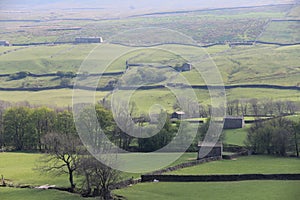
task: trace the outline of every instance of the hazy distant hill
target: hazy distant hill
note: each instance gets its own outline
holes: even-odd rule
[[[76,9],[80,8],[91,9],[103,9],[107,11],[117,11],[121,15],[128,15],[145,13],[154,12],[169,11],[182,10],[190,10],[212,8],[236,7],[265,5],[274,4],[287,4],[295,2],[292,0],[225,0],[210,1],[206,0],[189,0],[185,1],[179,0],[114,0],[67,0],[63,1],[57,0],[0,0],[0,11],[13,10],[29,10],[36,10],[63,9]]]

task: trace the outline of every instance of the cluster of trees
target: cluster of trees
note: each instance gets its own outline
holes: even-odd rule
[[[30,150],[43,152],[47,151],[47,145],[42,142],[43,138],[49,133],[63,133],[61,134],[71,133],[76,134],[76,130],[74,121],[73,114],[70,108],[63,109],[59,108],[39,107],[34,107],[26,103],[19,105],[6,105],[0,102],[0,148],[6,150],[26,151]],[[135,105],[131,105],[129,109],[129,116],[124,113],[125,108],[121,106],[117,113],[117,117],[126,128],[121,129],[114,120],[111,110],[105,108],[101,105],[96,105],[96,107],[88,107],[80,113],[81,122],[90,122],[92,121],[90,112],[96,111],[97,119],[97,123],[101,124],[101,129],[113,143],[123,149],[128,151],[151,152],[166,146],[177,134],[180,126],[179,122],[174,123],[169,120],[168,114],[162,111],[159,116],[156,124],[149,124],[150,118],[145,114],[137,118],[133,118],[136,124],[132,128],[132,117],[137,115]],[[132,131],[138,130],[140,126],[144,128],[150,133],[157,132],[154,136],[147,138],[137,138],[126,133]],[[198,141],[203,139],[209,122],[198,130],[198,134],[188,151],[196,151]],[[192,138],[192,131],[189,131],[189,124],[184,125],[186,131],[182,137]],[[95,128],[91,127],[91,123],[82,125],[88,130],[94,130]],[[95,133],[86,133],[92,135]],[[159,128],[158,133],[156,130]]]
[[[262,122],[256,122],[249,130],[247,136],[246,145],[255,153],[264,154],[281,155],[279,156],[295,155],[299,158],[299,144],[300,140],[298,139],[300,134],[300,122],[295,122],[291,120],[284,118],[277,118]]]
[[[300,107],[295,102],[287,100],[288,101],[275,100],[277,101],[271,99],[259,100],[255,98],[247,99],[227,101],[226,110],[227,115],[236,116],[277,116],[292,115],[296,112],[300,110]],[[188,98],[184,97],[184,101],[186,105],[180,105],[178,101],[173,105],[174,110],[179,110],[183,106],[188,108],[197,106],[199,109],[199,113],[196,113],[202,117],[210,117],[212,109],[210,105],[199,105],[195,102],[191,102]],[[196,117],[195,113],[187,113],[189,117]],[[195,110],[194,108],[189,110]]]
[[[70,185],[69,191],[73,192],[78,189],[84,196],[100,196],[104,199],[110,199],[111,195],[110,190],[110,186],[120,180],[120,172],[109,167],[96,160],[87,150],[80,139],[77,133],[72,113],[70,109],[63,109],[44,107],[33,107],[28,104],[24,104],[14,106],[10,105],[4,106],[0,106],[0,144],[2,149],[21,151],[39,151],[44,153],[38,165],[38,169],[45,173],[50,172],[54,172],[60,174],[67,174]],[[160,125],[161,129],[157,134],[149,138],[137,138],[129,135],[123,130],[119,128],[114,120],[112,112],[101,105],[94,107],[86,106],[80,113],[80,121],[86,125],[89,132],[87,134],[92,137],[96,145],[102,145],[101,140],[98,135],[102,130],[111,141],[123,149],[130,151],[132,150],[145,152],[154,151],[163,147],[169,143],[176,135],[180,124],[178,123],[171,123],[166,113],[162,112],[160,116],[166,119],[165,123]],[[96,111],[97,121],[101,126],[101,131],[97,129],[98,127],[93,125],[90,113],[92,111]],[[120,111],[118,117],[125,123],[130,120]],[[114,159],[109,157],[105,158],[114,165]],[[74,176],[82,177],[76,184]],[[154,129],[155,124],[149,125],[149,131]],[[196,148],[198,139],[193,143],[193,148]],[[138,126],[145,126],[142,122]],[[159,124],[165,120],[159,120]]]
[[[22,151],[32,150],[44,152],[43,157],[39,160],[37,169],[44,173],[52,172],[58,174],[67,174],[70,185],[69,191],[73,192],[77,190],[86,196],[100,196],[104,199],[111,199],[110,186],[118,181],[120,177],[120,172],[109,167],[96,160],[87,150],[80,139],[77,133],[72,113],[69,109],[63,109],[43,107],[32,107],[28,104],[13,106],[8,104],[5,106],[0,106],[0,134],[1,138],[0,143],[2,149]],[[114,133],[113,129],[114,125],[112,116],[110,111],[97,104],[96,109],[98,120],[104,123],[104,129],[105,133],[110,134]],[[78,183],[75,182],[74,176],[80,177]],[[114,159],[111,160],[113,165]],[[108,155],[107,159],[111,159]]]
[[[42,151],[46,148],[42,143],[42,139],[47,133],[52,132],[75,132],[75,126],[73,120],[72,112],[68,110],[53,109],[45,107],[32,108],[27,106],[19,106],[15,107],[11,107],[0,111],[0,144],[2,148],[6,148],[8,150],[15,150],[19,151],[26,150],[37,150]]]
[[[244,115],[265,116],[276,116],[291,115],[295,114],[295,112],[299,110],[299,107],[294,103],[296,102],[288,101],[283,101],[279,100],[275,101],[271,99],[267,99],[259,101],[258,99],[254,98],[250,99],[238,100],[228,101],[227,104],[227,114],[230,115],[241,115],[246,116]]]

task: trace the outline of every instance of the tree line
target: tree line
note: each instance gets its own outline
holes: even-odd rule
[[[27,103],[16,105],[11,105],[5,102],[0,102],[0,144],[2,150],[27,151],[34,151],[43,152],[42,157],[39,161],[37,169],[44,173],[53,172],[60,174],[67,174],[70,185],[69,191],[72,192],[78,191],[85,196],[100,196],[104,199],[111,199],[110,186],[120,180],[120,172],[109,167],[96,160],[87,150],[80,139],[75,127],[74,117],[70,108],[52,108],[43,106],[39,107],[34,107]],[[97,116],[97,122],[101,125],[101,129],[111,141],[121,148],[130,151],[132,150],[137,151],[148,152],[156,150],[168,144],[176,134],[180,124],[171,122],[167,113],[163,112],[159,116],[166,119],[166,123],[160,125],[161,129],[155,136],[148,138],[136,138],[127,134],[125,131],[119,128],[114,120],[112,112],[101,105],[94,106],[85,106],[80,115],[81,122],[86,123],[87,127],[87,135],[92,137],[92,141],[97,145],[103,145],[99,136],[100,131],[95,129],[90,118],[90,112],[94,110]],[[129,120],[120,110],[119,116],[125,124]],[[109,157],[105,158],[114,165],[114,160]],[[198,137],[193,144],[193,149],[196,149]],[[75,176],[81,177],[79,181],[75,182]],[[150,125],[148,130],[151,131],[154,125]],[[145,126],[141,122],[138,126]]]
[[[2,150],[27,151],[36,151],[43,152],[41,159],[38,162],[36,169],[44,173],[66,174],[70,183],[69,192],[79,192],[85,196],[99,196],[103,199],[111,199],[110,186],[120,180],[120,172],[109,167],[103,164],[96,159],[89,153],[77,134],[73,117],[73,114],[69,108],[61,109],[63,108],[33,107],[27,103],[23,103],[18,105],[11,105],[5,102],[0,102],[0,144]],[[97,116],[100,123],[103,123],[103,131],[111,137],[115,133],[119,134],[115,126],[111,112],[100,105],[96,105]],[[125,137],[119,136],[122,144]],[[75,176],[81,177],[76,183]],[[86,113],[84,112],[81,115],[83,118]],[[113,165],[114,159],[111,160]],[[107,159],[111,159],[109,156]]]
[[[255,98],[248,99],[238,99],[227,101],[226,106],[226,114],[232,116],[266,116],[275,117],[279,116],[292,115],[299,111],[300,111],[300,107],[299,103],[293,101],[287,100],[259,99]],[[191,101],[188,97],[180,97],[180,102],[184,102],[184,105],[180,105],[179,100],[173,105],[173,110],[179,110],[183,107],[188,108],[194,108],[192,109],[185,109],[192,111],[186,113],[190,118],[199,116],[203,117],[207,117],[211,116],[212,109],[210,105],[199,104]],[[199,112],[193,112],[197,109],[195,108],[199,109]]]
[[[299,156],[300,121],[293,121],[286,118],[281,117],[273,119],[266,121],[258,121],[253,124],[249,130],[247,136],[246,142],[245,142],[249,149],[253,151],[254,153],[284,156],[291,155]]]
[[[51,108],[43,106],[44,107],[31,107],[29,104],[27,105],[14,106],[0,109],[0,146],[2,149],[19,151],[43,151],[47,150],[47,146],[42,143],[42,139],[49,133],[59,133],[63,134],[70,133],[77,134],[71,109],[67,109]],[[122,148],[126,150],[130,150],[130,145],[134,139],[134,137],[128,135],[115,124],[111,111],[99,105],[96,106],[96,111],[99,123],[101,124],[103,129],[110,139]],[[84,111],[87,112],[80,115],[84,119],[88,113],[88,109]],[[141,148],[140,151],[146,150],[146,146],[145,149]],[[123,120],[129,120],[128,118]],[[141,147],[144,145],[138,145]]]

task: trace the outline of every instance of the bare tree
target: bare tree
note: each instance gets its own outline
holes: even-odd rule
[[[294,140],[295,148],[296,156],[299,157],[299,145],[298,138],[300,131],[300,122],[296,123],[293,123],[293,130]]]
[[[229,115],[233,115],[234,109],[234,101],[228,101],[227,104],[227,114]]]
[[[60,175],[61,174],[68,174],[69,178],[70,186],[70,192],[73,192],[75,188],[74,175],[75,170],[77,170],[80,157],[84,150],[80,140],[75,134],[47,133],[43,138],[42,141],[46,148],[46,154],[41,159],[42,166],[40,166],[37,168],[43,172],[55,172]]]
[[[82,185],[83,192],[84,196],[99,196],[103,199],[105,200],[112,199],[110,188],[113,184],[117,183],[120,179],[120,172],[105,165],[100,162],[90,155],[86,155],[81,158],[79,163],[78,174],[83,176],[84,177]],[[112,160],[110,156],[105,160],[110,159],[112,165],[113,163],[113,158]]]
[[[275,104],[279,117],[280,116],[284,115],[283,114],[284,107],[284,103],[281,101],[276,101]]]
[[[295,114],[295,113],[297,109],[297,107],[294,102],[290,101],[286,101],[286,108],[288,113],[292,115]]]
[[[240,104],[241,110],[243,116],[246,115],[247,115],[248,107],[248,100],[246,99],[242,99],[244,100],[240,100]]]
[[[256,116],[258,116],[259,111],[258,100],[254,98],[250,100],[251,108],[252,106],[253,114]]]
[[[272,115],[274,111],[274,107],[272,99],[265,99],[262,103],[262,110],[264,115],[267,116],[268,114]]]
[[[233,102],[235,105],[235,110],[237,115],[240,115],[240,103],[238,99],[234,100]]]

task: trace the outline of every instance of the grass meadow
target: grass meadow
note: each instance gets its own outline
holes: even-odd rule
[[[106,44],[99,45],[97,49],[95,44],[83,45],[67,45],[45,46],[34,46],[11,52],[0,56],[0,74],[13,73],[21,71],[28,71],[34,73],[47,73],[61,71],[69,71],[78,72],[83,61],[84,66],[81,72],[97,73],[105,71],[108,72],[125,71],[125,61],[130,58],[134,64],[139,62],[150,63],[157,63],[174,65],[183,62],[186,56],[180,57],[179,53],[189,52],[189,57],[193,55],[204,56],[201,61],[203,69],[211,65],[213,61],[218,68],[226,85],[243,84],[266,84],[289,85],[293,86],[299,84],[298,78],[300,71],[298,64],[298,56],[300,49],[300,45],[281,47],[270,45],[242,46],[229,48],[227,45],[210,47],[202,50],[191,46],[177,45],[163,45],[148,49],[143,48],[139,49],[131,47],[125,47],[120,45]],[[200,73],[193,69],[192,71],[183,73],[182,74],[191,85],[200,85],[205,84]],[[85,58],[89,55],[89,62],[84,62]],[[206,57],[209,53],[211,60]],[[200,65],[198,68],[202,69]]]
[[[41,157],[41,154],[33,153],[0,153],[0,172],[4,177],[6,179],[16,185],[29,185],[36,186],[48,184],[50,185],[54,185],[62,187],[68,187],[69,185],[67,176],[63,175],[64,176],[59,176],[51,174],[47,175],[41,173],[37,170],[33,170],[38,166],[38,161]]]
[[[244,142],[246,139],[247,134],[248,130],[249,129],[251,125],[247,125],[243,128],[235,129],[231,129],[223,130],[225,137],[225,141],[223,141],[227,144],[231,144],[234,145],[243,146],[245,145]]]
[[[134,62],[159,63],[165,65],[174,65],[189,61],[184,58],[198,59],[200,68],[204,73],[210,70],[210,66],[216,65],[222,77],[224,85],[251,84],[270,84],[286,86],[300,86],[299,78],[300,74],[299,59],[300,45],[282,47],[274,45],[232,46],[225,44],[200,49],[193,46],[183,45],[162,45],[151,48],[138,48],[109,43],[116,42],[130,45],[141,42],[146,38],[148,44],[167,42],[190,42],[190,37],[198,44],[232,41],[260,40],[270,42],[292,43],[300,41],[299,22],[272,22],[267,25],[269,20],[287,17],[299,19],[299,6],[280,5],[272,6],[201,11],[195,11],[182,14],[178,13],[143,17],[132,17],[114,20],[60,20],[69,17],[66,13],[31,12],[25,15],[7,11],[7,19],[46,19],[39,22],[25,21],[5,22],[0,31],[1,40],[7,40],[11,43],[47,42],[62,41],[74,41],[75,37],[103,36],[105,44],[87,44],[75,45],[71,44],[30,46],[22,47],[13,46],[0,48],[0,74],[11,74],[26,71],[37,74],[52,73],[59,71],[89,73],[114,72],[124,71],[126,59]],[[173,200],[179,199],[248,200],[279,200],[283,199],[298,200],[300,195],[299,189],[300,181],[244,181],[238,182],[194,183],[143,183],[113,192],[122,196],[129,200],[139,199],[148,200],[156,199]],[[257,155],[207,163],[175,171],[169,174],[206,174],[285,173],[300,173],[299,159]],[[0,153],[0,175],[15,185],[27,185],[36,186],[48,184],[64,187],[69,187],[67,175],[42,174],[35,169],[41,153]],[[0,100],[17,103],[26,101],[32,104],[63,107],[72,106],[72,89],[60,89],[36,92],[12,91],[0,91]],[[295,90],[244,88],[226,90],[227,100],[246,99],[256,98],[263,101],[267,99],[293,101],[300,105],[300,92]],[[31,200],[83,199],[79,195],[53,190],[43,190],[0,187],[0,200]],[[153,90],[139,90],[134,92],[131,98],[136,104],[139,113],[148,113],[152,105],[159,104],[171,113],[176,100],[175,95],[169,89],[155,89]],[[11,80],[7,77],[0,77],[0,88],[13,88],[27,86],[41,87],[59,85],[61,79],[49,77],[35,78],[29,77],[18,80]],[[225,130],[225,143],[243,146],[249,125],[242,129]],[[133,27],[142,28],[151,27],[172,29],[174,34],[161,35],[158,39],[154,33],[141,30],[139,34],[131,35],[125,33]],[[205,85],[205,80],[195,68],[188,72],[180,73],[191,85]],[[200,103],[205,106],[210,105],[210,97],[207,90],[196,89],[194,91]],[[169,82],[181,83],[177,77],[156,69],[152,71],[164,75],[167,80],[156,83],[164,85]],[[197,153],[185,153],[176,161],[171,166],[196,159]],[[95,102],[105,98],[111,99],[109,92],[95,92]],[[80,31],[70,30],[52,31],[48,29],[58,27],[71,27],[80,27]],[[110,80],[118,80],[120,76],[104,78],[97,84],[104,87]],[[122,178],[139,178],[140,173],[123,173]],[[89,84],[99,80],[94,77],[81,80],[81,84]],[[71,17],[86,17],[87,12],[74,12]],[[87,100],[89,95],[84,91],[79,91],[81,100]],[[88,17],[92,18],[96,11],[88,10]],[[120,33],[122,37],[115,39],[111,36]],[[125,96],[132,91],[119,91]],[[292,120],[299,120],[299,116],[292,116]],[[188,37],[175,34],[176,30]],[[134,29],[133,33],[139,33]]]
[[[177,200],[186,199],[190,200],[194,199],[225,200],[238,200],[243,199],[270,200],[268,199],[277,200],[286,199],[293,200],[297,200],[300,194],[299,191],[300,181],[244,181],[240,182],[207,182],[209,183],[200,182],[186,183],[188,182],[180,183],[176,182],[168,183],[163,182],[153,183],[143,183],[119,190],[114,191],[115,194],[126,197],[129,200],[139,200],[137,199],[150,200],[154,199],[163,200]]]
[[[256,155],[240,157],[232,160],[224,160],[213,162],[206,163],[188,168],[184,168],[173,172],[169,172],[169,174],[186,175],[199,175],[220,174],[253,174],[260,173],[258,174],[287,173],[300,173],[299,164],[300,166],[300,160],[296,158],[285,158],[272,156]]]
[[[11,92],[9,91],[0,91],[0,99],[6,101],[13,103],[23,102],[26,101],[32,104],[37,105],[44,105],[52,107],[53,106],[63,107],[72,106],[72,98],[73,90],[69,89],[61,89],[57,90],[48,90],[36,92],[18,91]],[[101,100],[108,92],[97,92],[95,97],[95,101]],[[82,93],[82,101],[90,96],[90,92],[86,95],[86,91],[81,91]]]
[[[50,190],[32,189],[9,188],[7,188],[9,187],[0,187],[0,196],[2,200],[41,200],[39,199],[48,200],[56,200],[60,199],[69,200],[73,200],[96,199],[94,198],[84,198],[77,194],[73,194],[66,192],[54,190]]]
[[[34,170],[39,164],[38,162],[42,155],[38,153],[0,153],[0,175],[3,174],[4,178],[17,185],[27,185],[27,184],[35,186],[48,184],[53,185],[64,187],[68,187],[69,185],[67,176],[63,175],[59,176],[51,174],[47,175],[43,174],[36,170]],[[174,166],[178,164],[191,161],[197,159],[197,153],[184,153],[180,158],[173,163],[168,166]],[[125,173],[121,176],[125,179],[133,177],[137,178],[142,174]]]
[[[0,91],[0,100],[12,102],[16,102],[14,103],[25,101],[35,105],[43,105],[56,106],[63,107],[72,105],[72,95],[73,91],[70,89],[61,89],[57,90],[48,90],[36,92],[22,91]],[[227,101],[239,99],[249,99],[256,98],[261,101],[266,101],[264,100],[270,99],[275,101],[279,100],[284,101],[288,100],[296,102],[298,104],[300,104],[300,92],[293,90],[265,89],[235,88],[237,89],[226,90]],[[155,89],[151,90],[139,90],[134,92],[130,100],[135,102],[137,106],[138,112],[143,113],[148,113],[152,105],[157,104],[162,105],[169,113],[173,112],[173,106],[176,101],[174,94],[168,89]],[[195,89],[195,93],[200,103],[205,106],[209,105],[210,101],[210,97],[207,90]],[[106,96],[110,99],[109,92],[103,92],[97,91],[96,94],[95,101],[101,100]],[[91,95],[91,92],[86,92],[87,96],[85,97],[84,91],[82,95],[83,100]],[[124,95],[130,93],[130,91],[121,91]]]
[[[263,33],[258,39],[259,40],[269,42],[285,43],[290,44],[295,43],[299,43],[300,41],[299,33],[300,23],[299,21],[275,21],[271,22]]]

